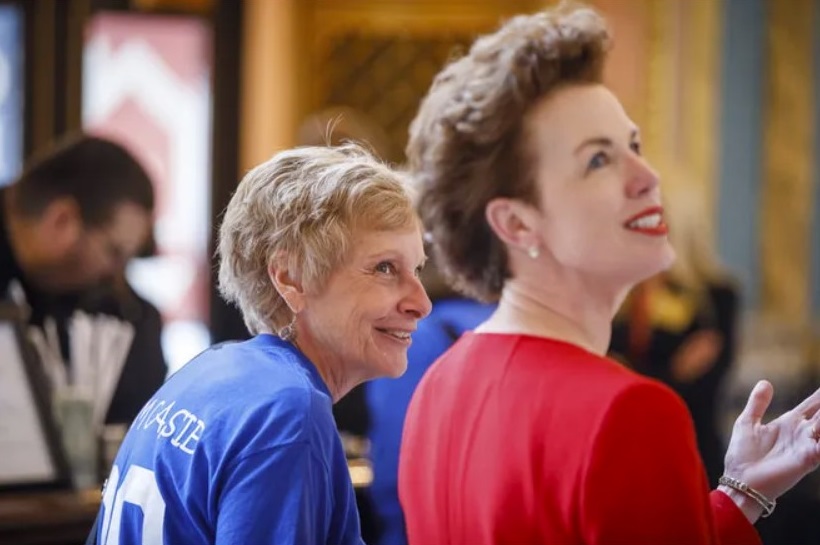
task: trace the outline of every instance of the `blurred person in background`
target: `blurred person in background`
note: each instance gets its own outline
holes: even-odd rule
[[[369,490],[378,523],[378,539],[372,543],[376,545],[407,545],[407,538],[403,514],[398,495],[398,466],[401,437],[406,411],[413,393],[425,372],[462,334],[485,321],[495,309],[495,305],[469,299],[456,292],[445,283],[431,259],[422,273],[422,282],[433,304],[431,314],[419,323],[408,352],[408,369],[401,377],[393,379],[378,379],[365,384],[365,392],[371,425],[368,436],[370,441],[370,454],[373,465],[373,480]]]
[[[700,454],[703,460],[711,486],[716,487],[723,470],[724,443],[720,410],[720,398],[726,378],[737,354],[740,303],[739,288],[735,279],[721,264],[714,251],[706,203],[684,178],[665,189],[664,214],[669,225],[669,241],[677,257],[670,268],[638,285],[631,293],[614,322],[610,350],[612,356],[639,372],[668,384],[684,399],[692,415]]]
[[[58,337],[52,347],[67,366],[71,366],[69,330],[72,317],[76,311],[113,316],[134,326],[134,337],[106,418],[107,423],[129,424],[164,379],[167,367],[160,347],[161,321],[158,310],[136,294],[124,279],[127,262],[140,254],[152,253],[152,218],[155,200],[153,185],[146,171],[130,152],[114,141],[86,134],[74,134],[65,137],[54,146],[35,156],[15,183],[0,190],[0,289],[5,297],[27,308],[31,325],[40,329],[50,320],[54,321]]]
[[[246,174],[229,203],[219,230],[219,289],[226,300],[239,306],[252,339],[212,346],[175,373],[150,400],[128,432],[109,476],[95,533],[98,544],[138,545],[143,543],[280,545],[361,544],[360,523],[344,449],[333,419],[331,406],[362,382],[383,376],[398,377],[405,371],[411,334],[430,311],[430,302],[418,277],[425,260],[420,224],[405,177],[351,144],[339,147],[302,147],[283,151]]]
[[[153,186],[145,170],[125,149],[113,142],[93,136],[81,135],[66,138],[54,148],[34,158],[16,182],[0,190],[2,200],[0,290],[7,296],[13,281],[18,282],[34,316],[38,314],[40,300],[56,295],[84,291],[113,276],[142,249],[149,235],[154,204]]]
[[[754,522],[775,509],[774,501],[820,464],[820,389],[778,419],[762,422],[774,395],[771,383],[759,381],[734,426],[719,489],[710,492],[689,412],[683,400],[667,386],[606,358],[613,318],[630,288],[670,267],[675,255],[666,236],[659,177],[641,154],[640,133],[615,96],[601,82],[611,39],[605,20],[593,9],[565,4],[534,15],[512,17],[495,32],[476,39],[468,53],[439,72],[412,125],[407,150],[410,172],[420,186],[419,209],[439,266],[453,286],[472,296],[499,304],[491,318],[463,336],[430,367],[413,394],[406,416],[399,462],[399,493],[411,545],[448,544],[653,545],[758,544]]]

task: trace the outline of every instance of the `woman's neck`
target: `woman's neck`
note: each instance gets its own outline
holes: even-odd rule
[[[332,361],[332,352],[320,349],[317,342],[302,331],[301,335],[297,334],[296,338],[291,341],[307,358],[313,364],[327,388],[334,404],[364,380],[357,380],[348,373],[343,372],[344,367],[340,361]]]
[[[603,355],[607,352],[610,342],[612,317],[625,296],[625,292],[611,295],[596,294],[579,284],[553,283],[561,289],[546,287],[547,282],[529,283],[511,279],[505,285],[496,311],[491,318],[475,331],[482,332],[525,334],[555,339],[571,343],[596,354]]]

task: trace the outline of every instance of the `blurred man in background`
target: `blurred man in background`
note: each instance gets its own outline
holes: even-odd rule
[[[49,319],[54,320],[59,337],[59,348],[66,365],[70,365],[68,323],[75,311],[109,314],[134,325],[134,338],[107,420],[127,424],[164,379],[166,368],[159,343],[161,327],[158,311],[135,294],[125,282],[124,271],[128,261],[139,254],[150,253],[154,192],[150,178],[138,161],[122,146],[102,138],[82,134],[71,136],[34,158],[16,182],[0,191],[0,298],[13,301],[27,309],[30,325],[41,326]]]

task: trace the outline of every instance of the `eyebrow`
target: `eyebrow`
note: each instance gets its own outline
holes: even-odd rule
[[[612,147],[613,143],[612,139],[608,137],[599,136],[597,137],[593,137],[585,140],[573,151],[576,155],[588,146],[597,146]],[[637,128],[633,128],[630,132],[630,142],[635,140],[639,136],[639,132]]]
[[[394,250],[383,250],[385,251],[378,252],[368,255],[366,259],[371,260],[382,260],[387,259],[401,261],[405,261],[403,256],[398,252]],[[425,253],[422,257],[422,259],[419,265],[422,266],[426,265],[430,257]]]

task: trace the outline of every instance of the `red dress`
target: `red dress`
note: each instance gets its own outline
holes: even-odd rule
[[[698,453],[691,418],[682,400],[665,385],[639,375],[614,362],[567,343],[532,336],[467,333],[430,368],[413,396],[405,421],[399,467],[399,493],[411,545],[488,545],[492,544],[599,545],[759,545],[759,535],[733,502],[721,492],[710,492]]]

